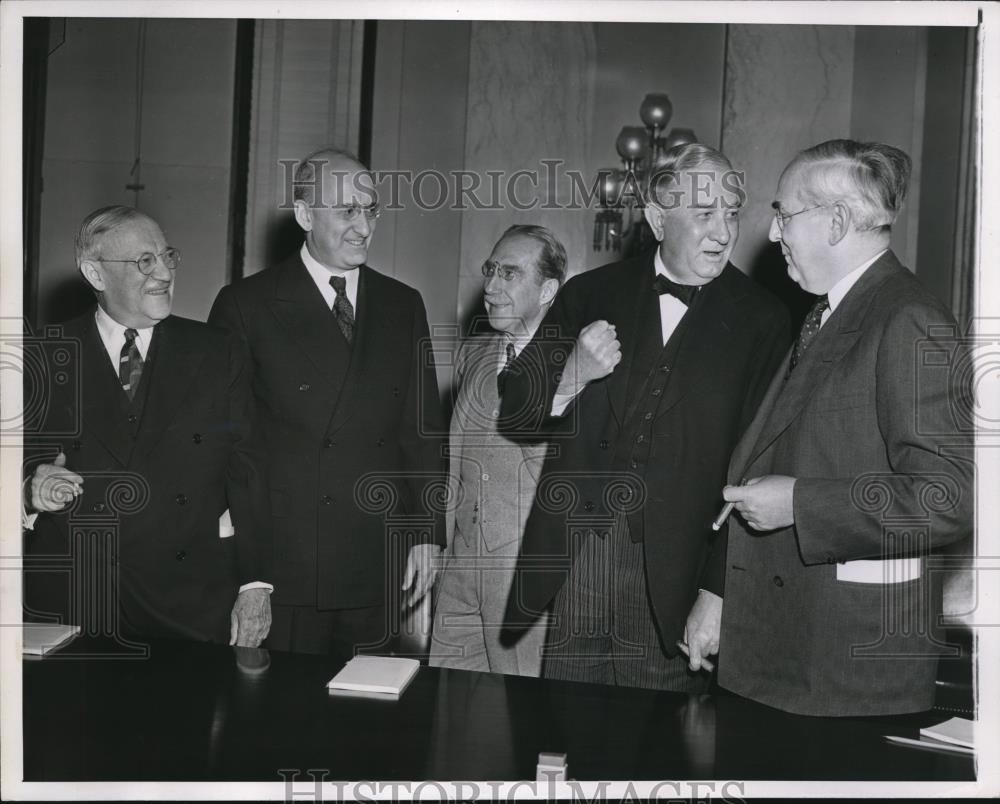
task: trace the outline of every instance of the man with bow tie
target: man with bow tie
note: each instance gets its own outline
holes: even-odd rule
[[[708,656],[717,649],[723,562],[707,563],[730,452],[755,411],[767,383],[787,345],[787,315],[782,305],[727,261],[738,236],[741,182],[723,153],[698,143],[671,148],[653,178],[644,215],[660,245],[654,253],[588,271],[568,281],[533,341],[514,362],[502,402],[501,429],[523,439],[547,432],[552,444],[528,522],[507,614],[506,640],[513,641],[551,604],[552,619],[544,655],[543,676],[649,688],[700,691],[707,683]]]
[[[972,418],[968,365],[953,317],[897,259],[890,248],[891,228],[905,199],[911,159],[899,149],[879,143],[831,140],[799,153],[779,178],[770,237],[781,246],[792,279],[817,298],[790,353],[777,372],[755,418],[733,454],[725,496],[740,514],[731,518],[722,624],[720,685],[755,700],[798,714],[833,716],[895,714],[925,710],[933,706],[938,655],[947,651],[933,634],[941,609],[940,590],[931,580],[926,557],[932,550],[971,534],[973,505]]]

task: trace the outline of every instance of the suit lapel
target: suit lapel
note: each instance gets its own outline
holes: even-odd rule
[[[132,442],[123,424],[126,397],[97,329],[94,313],[90,312],[83,317],[79,335],[81,343],[82,405],[83,431],[96,437],[121,466],[126,466],[132,446]],[[67,326],[66,333],[71,334],[72,328]]]
[[[284,328],[288,331],[300,350],[330,383],[339,383],[346,373],[351,360],[351,350],[340,331],[333,315],[302,262],[300,256],[296,254],[282,265],[275,282],[275,295],[271,303],[272,311]]]
[[[148,382],[139,433],[130,461],[149,455],[175,417],[186,397],[193,387],[204,358],[203,345],[179,331],[174,318],[169,316],[155,327],[152,341],[147,357],[142,383]]]
[[[628,380],[634,364],[641,334],[639,330],[644,292],[652,293],[654,251],[645,256],[623,266],[623,274],[620,281],[614,283],[607,309],[609,322],[615,325],[618,339],[622,346],[622,360],[607,380],[606,388],[612,412],[620,426],[624,424],[628,394]]]
[[[730,272],[739,269],[727,264],[723,274],[699,291],[704,297],[697,300],[685,316],[683,337],[673,369],[673,375],[666,388],[657,416],[662,416],[707,378],[717,379],[714,368],[716,363],[715,356],[725,349],[732,332],[730,321],[735,308]]]
[[[770,412],[766,413],[763,403],[760,412],[766,415],[745,465],[746,469],[788,428],[803,411],[809,399],[832,369],[854,345],[861,335],[866,315],[876,288],[886,280],[893,271],[902,269],[892,252],[887,252],[866,271],[851,289],[821,329],[788,379],[783,380],[789,364],[787,357],[766,396],[765,403],[771,401]]]

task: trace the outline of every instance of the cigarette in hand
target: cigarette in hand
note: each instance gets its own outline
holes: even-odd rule
[[[728,502],[723,507],[718,515],[712,523],[712,531],[719,531],[732,512],[735,506],[735,502]],[[741,480],[739,485],[747,485],[747,479],[745,478]]]

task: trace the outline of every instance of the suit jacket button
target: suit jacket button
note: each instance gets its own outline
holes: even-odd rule
[[[590,512],[594,510],[594,504],[590,501],[586,501],[584,505],[584,507],[585,511]]]
[[[393,386],[392,393],[394,397],[399,397],[400,395],[400,391],[399,387],[394,387]]]
[[[175,496],[175,502],[179,505],[185,505],[187,501],[186,494],[180,493]]]
[[[307,391],[310,389],[310,385],[305,383],[303,383],[298,387],[298,391],[303,392]]]
[[[384,445],[384,439],[380,438],[376,441],[376,446],[381,447]]]
[[[135,424],[137,420],[137,416],[134,414],[129,414],[127,419],[129,423]]]
[[[324,440],[323,444],[324,448],[330,448],[334,446],[336,442],[332,439],[328,438]]]
[[[606,440],[601,440],[599,445],[601,450],[607,450],[609,447],[609,442]]]
[[[194,435],[193,433],[192,439],[195,444],[200,444],[202,441],[202,437],[199,433],[195,433]]]
[[[775,586],[779,587],[783,587],[784,583],[781,577],[777,575],[773,577],[773,582]]]
[[[179,550],[175,555],[175,559],[178,561],[183,561],[186,557],[186,552],[183,550]]]
[[[326,494],[322,496],[321,501],[324,505],[329,505],[332,503],[333,499],[330,494]]]
[[[103,513],[106,509],[105,503],[97,502],[92,507],[93,512],[98,513]]]

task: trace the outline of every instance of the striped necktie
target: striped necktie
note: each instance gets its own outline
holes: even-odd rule
[[[128,395],[130,400],[134,399],[135,392],[140,382],[143,366],[143,361],[137,345],[135,341],[138,334],[135,329],[129,328],[125,330],[125,342],[120,353],[119,370],[119,378],[122,386]]]

